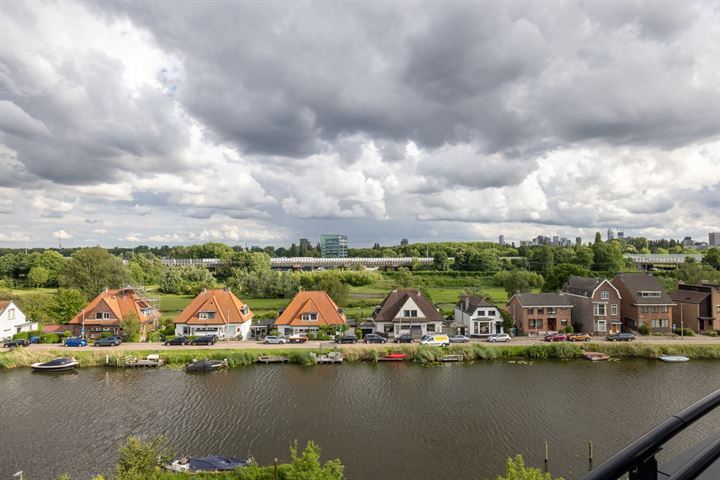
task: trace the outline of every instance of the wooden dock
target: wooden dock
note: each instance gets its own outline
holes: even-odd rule
[[[282,356],[263,355],[256,360],[256,363],[268,364],[275,363],[279,363],[283,364],[288,362],[288,357]]]
[[[338,352],[332,352],[325,355],[321,355],[317,358],[316,362],[319,364],[339,364],[343,362],[343,355]]]
[[[463,356],[458,354],[455,354],[451,355],[446,355],[440,358],[440,362],[459,362],[464,360]]]

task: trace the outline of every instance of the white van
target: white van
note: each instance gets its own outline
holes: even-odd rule
[[[440,334],[433,335],[427,335],[422,339],[420,343],[421,345],[438,346],[449,346],[450,342],[448,335]]]

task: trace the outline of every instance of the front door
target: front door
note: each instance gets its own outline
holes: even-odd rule
[[[548,330],[551,331],[556,331],[557,327],[557,319],[555,318],[548,318],[547,323],[548,321]]]
[[[615,334],[620,333],[620,324],[616,323],[611,323],[610,328],[610,332],[611,334]]]

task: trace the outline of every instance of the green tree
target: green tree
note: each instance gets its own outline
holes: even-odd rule
[[[529,292],[535,288],[540,288],[543,284],[543,277],[536,273],[523,270],[514,270],[510,271],[505,271],[497,272],[494,277],[494,282],[504,288],[509,298],[515,293],[520,292]]]
[[[29,260],[31,267],[42,267],[47,269],[49,276],[45,286],[58,286],[59,279],[68,260],[63,255],[53,250],[45,250],[42,252],[35,252],[31,255]]]
[[[604,271],[613,274],[617,273],[623,270],[625,266],[625,262],[621,248],[618,242],[613,241],[608,243],[595,243],[592,248],[594,257],[593,264],[593,271]]]
[[[83,293],[76,289],[70,288],[60,288],[54,293],[52,303],[49,310],[52,317],[55,321],[61,324],[66,324],[76,315],[80,312],[87,303],[87,299]]]
[[[571,264],[560,264],[554,266],[548,275],[544,276],[544,282],[542,288],[543,292],[554,292],[562,288],[571,275],[584,276],[590,276],[591,272],[586,268],[579,265]]]
[[[328,294],[338,306],[346,306],[348,301],[349,291],[349,287],[345,284],[341,282],[339,278],[333,275],[322,275],[307,286],[309,290],[319,290],[327,292]]]
[[[121,259],[112,255],[106,250],[100,247],[92,247],[78,250],[66,264],[61,277],[61,286],[76,288],[81,291],[89,298],[95,297],[106,288],[117,288],[129,282],[130,278],[129,274]]]
[[[449,257],[444,251],[440,251],[434,254],[433,261],[433,269],[440,271],[445,271],[449,270],[450,264]]]
[[[38,287],[44,286],[48,283],[50,272],[45,268],[41,266],[32,267],[28,274],[28,284],[32,286]]]
[[[160,277],[159,288],[161,292],[175,294],[180,293],[184,287],[184,280],[180,271],[180,269],[172,267],[167,267],[162,270]]]
[[[121,324],[122,332],[123,336],[130,342],[138,342],[140,339],[141,325],[138,316],[134,313],[131,312],[123,317]]]
[[[706,250],[702,260],[702,263],[711,267],[717,270],[720,270],[720,248],[714,247]]]
[[[344,467],[338,459],[328,461],[322,465],[320,460],[321,454],[321,448],[309,440],[303,453],[298,453],[297,442],[290,446],[291,454],[291,459],[290,468],[286,471],[285,478],[288,480],[344,480]]]
[[[17,304],[26,315],[29,320],[38,322],[42,324],[52,323],[51,308],[53,304],[52,297],[43,293],[35,293],[27,295],[23,295]]]
[[[415,285],[414,276],[410,270],[404,267],[400,267],[397,272],[394,283],[395,288],[402,288],[411,287]]]
[[[514,326],[515,322],[513,317],[507,310],[503,309],[499,309],[502,319],[503,331],[509,334]]]
[[[508,458],[506,466],[506,475],[498,476],[496,480],[553,480],[552,474],[544,472],[537,468],[525,466],[523,458],[520,454],[513,458]],[[555,480],[562,480],[562,477],[559,477]]]
[[[172,460],[173,454],[166,446],[166,440],[164,436],[159,436],[150,441],[146,441],[134,436],[130,436],[120,450],[120,457],[115,467],[115,480],[143,480],[153,478],[161,474],[161,464]]]
[[[151,253],[135,253],[128,262],[128,270],[133,281],[139,284],[146,285],[151,285],[158,284],[164,267],[161,260]]]

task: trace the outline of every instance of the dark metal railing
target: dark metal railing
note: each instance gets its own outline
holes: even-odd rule
[[[629,480],[657,480],[658,466],[655,456],[667,442],[690,425],[720,405],[720,389],[674,415],[629,445],[592,471],[584,476],[582,480],[605,480],[616,479],[629,472]],[[713,445],[717,447],[719,441],[714,441],[699,455],[694,458],[695,462],[686,463],[675,475],[681,474],[678,479],[695,478],[692,476],[684,476],[689,474],[696,475],[717,459],[717,448],[712,449]]]

